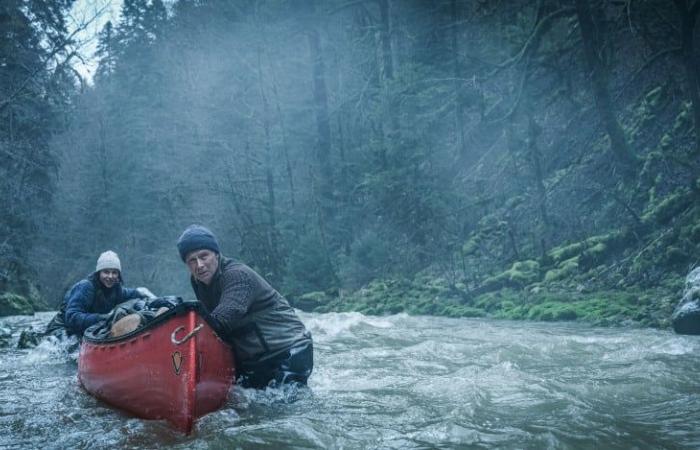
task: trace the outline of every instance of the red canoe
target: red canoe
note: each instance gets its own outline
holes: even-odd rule
[[[119,338],[97,341],[84,337],[80,349],[78,373],[79,381],[88,392],[106,403],[145,419],[165,419],[186,434],[190,432],[196,419],[223,406],[234,378],[235,372],[232,351],[215,333],[197,311],[196,305],[192,303],[183,303],[142,328]]]

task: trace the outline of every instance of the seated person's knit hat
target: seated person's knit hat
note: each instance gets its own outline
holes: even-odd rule
[[[98,258],[95,271],[98,272],[105,269],[115,269],[121,272],[121,265],[120,260],[118,256],[114,251],[109,250],[102,253]]]
[[[191,252],[196,250],[207,249],[219,254],[220,252],[217,240],[213,233],[205,227],[200,225],[190,225],[182,234],[178,240],[177,247],[182,260],[185,261],[187,255]]]

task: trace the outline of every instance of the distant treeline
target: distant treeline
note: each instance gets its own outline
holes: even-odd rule
[[[643,308],[666,311],[688,268],[698,263],[700,239],[699,180],[700,67],[695,27],[700,1],[520,0],[498,1],[247,1],[209,0],[172,2],[125,0],[119,21],[106,23],[98,37],[98,67],[90,83],[75,75],[75,36],[64,24],[72,1],[13,0],[0,5],[0,195],[7,210],[0,216],[0,291],[33,296],[37,286],[52,304],[64,288],[91,269],[98,254],[109,247],[121,254],[127,283],[147,285],[157,293],[187,295],[187,274],[174,249],[176,238],[188,223],[203,223],[220,236],[225,253],[251,264],[294,301],[313,291],[313,307],[363,304],[367,312],[396,312],[409,306],[373,307],[357,299],[362,287],[382,285],[439,285],[438,293],[425,288],[426,307],[413,312],[478,315],[522,306],[512,299],[525,297],[531,306],[503,317],[542,318],[528,312],[555,292],[559,300],[589,292],[663,290],[626,312],[626,317]],[[445,300],[454,313],[429,305]]]

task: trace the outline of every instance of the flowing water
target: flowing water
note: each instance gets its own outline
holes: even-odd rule
[[[373,317],[356,314],[301,314],[315,339],[315,366],[309,389],[256,391],[233,388],[226,407],[199,420],[192,436],[183,436],[163,422],[138,420],[100,403],[80,388],[76,377],[78,353],[67,350],[65,345],[47,342],[32,350],[15,349],[19,331],[29,326],[42,327],[52,315],[46,312],[32,317],[0,318],[0,336],[5,335],[6,346],[0,349],[0,448],[321,448],[349,449],[474,448],[700,448],[700,337],[677,336],[667,331],[593,328],[581,325],[405,316]]]

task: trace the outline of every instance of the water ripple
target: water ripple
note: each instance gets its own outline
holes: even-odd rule
[[[700,380],[700,340],[660,331],[593,328],[577,324],[525,323],[470,319],[455,319],[406,316],[368,317],[358,313],[301,314],[315,338],[315,370],[308,389],[271,389],[259,391],[233,388],[226,407],[199,420],[192,436],[183,436],[161,421],[142,421],[105,406],[83,391],[76,382],[77,352],[68,344],[48,340],[33,350],[14,349],[20,330],[30,327],[40,328],[52,317],[50,313],[29,317],[0,319],[0,334],[11,343],[0,351],[0,448],[321,448],[326,449],[541,448],[700,448]]]

